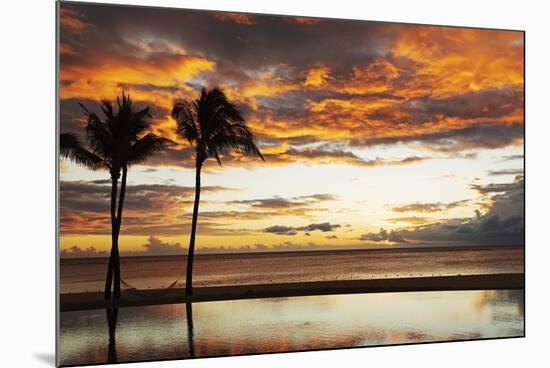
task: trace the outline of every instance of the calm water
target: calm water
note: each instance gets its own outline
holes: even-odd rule
[[[108,317],[105,310],[62,312],[59,349],[61,364],[65,365],[181,358],[348,347],[436,341],[522,336],[524,329],[523,290],[503,290],[498,291],[464,291],[363,294],[282,298],[194,303],[188,312],[185,304],[124,308],[119,309],[116,316],[112,313]]]
[[[336,251],[314,252],[238,254],[200,255],[196,257],[194,272],[194,282],[196,286],[205,286],[335,280],[442,275],[508,273],[523,273],[523,247],[499,247],[490,249],[477,249],[465,250],[447,249],[424,251],[416,250]],[[135,257],[122,259],[121,270],[123,279],[136,288],[156,288],[167,287],[182,273],[186,265],[186,256],[164,256],[162,257]],[[61,293],[103,290],[107,259],[64,259],[61,263],[60,273],[61,279]],[[184,286],[184,277],[177,286]]]

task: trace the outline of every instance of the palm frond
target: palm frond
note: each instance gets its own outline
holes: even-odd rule
[[[222,154],[227,154],[232,151],[245,156],[259,156],[264,162],[265,159],[253,140],[247,137],[226,135],[219,135],[208,142],[208,151],[211,156]]]
[[[187,101],[182,101],[175,104],[171,114],[173,119],[176,121],[176,133],[181,137],[185,139],[191,144],[195,144],[199,141],[200,134],[197,123],[198,117],[196,113],[196,107],[191,103]]]
[[[62,133],[60,136],[60,153],[61,157],[69,159],[80,165],[84,166],[92,170],[97,170],[106,166],[103,160],[98,156],[84,148],[77,137],[73,134],[69,133]]]
[[[131,136],[136,137],[140,135],[145,131],[150,128],[151,124],[149,118],[153,117],[151,116],[149,107],[145,107],[145,108],[136,112],[132,113],[130,125],[130,132]]]
[[[169,142],[167,139],[160,137],[152,133],[150,133],[137,140],[130,148],[129,155],[126,160],[128,166],[144,162],[155,153],[162,151]]]
[[[94,113],[87,113],[88,121],[86,127],[86,134],[88,143],[94,153],[103,157],[109,157],[113,155],[114,147],[116,143],[108,123],[102,121],[100,117]]]
[[[221,165],[220,155],[233,151],[243,155],[252,156],[258,156],[263,160],[265,160],[255,142],[254,137],[237,107],[227,99],[226,95],[218,87],[210,90],[202,88],[199,98],[193,101],[184,101],[175,105],[171,115],[177,123],[177,134],[190,142],[196,148],[198,161],[202,161],[208,157],[213,157]]]

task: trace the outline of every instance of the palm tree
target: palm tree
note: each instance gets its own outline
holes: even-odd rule
[[[115,112],[110,101],[102,100],[101,107],[104,117],[103,121],[97,114],[88,111],[84,105],[79,105],[84,109],[87,119],[86,136],[89,149],[83,146],[77,137],[70,133],[61,133],[60,138],[60,153],[62,157],[70,159],[78,164],[93,170],[105,169],[109,170],[111,181],[111,200],[110,204],[111,222],[111,237],[112,243],[107,272],[104,295],[105,299],[111,299],[111,286],[113,298],[120,299],[120,259],[118,242],[122,220],[122,213],[125,199],[127,174],[131,165],[145,162],[151,155],[162,150],[167,140],[152,133],[144,134],[150,127],[150,116],[148,107],[138,111],[134,111],[130,97],[122,92],[122,97],[116,99],[119,111]],[[120,192],[118,194],[118,182],[122,172]]]
[[[219,88],[209,90],[202,88],[200,97],[193,101],[182,101],[175,104],[171,115],[177,124],[176,133],[191,144],[196,149],[196,172],[195,195],[190,239],[189,243],[186,274],[186,295],[192,295],[192,276],[196,229],[198,216],[201,186],[201,171],[204,161],[210,157],[214,157],[220,166],[221,164],[220,155],[227,154],[232,151],[249,156],[259,156],[263,161],[264,159],[254,141],[254,137],[240,113]]]

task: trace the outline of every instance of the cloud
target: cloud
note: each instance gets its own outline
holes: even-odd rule
[[[517,176],[512,183],[487,184],[483,186],[479,185],[471,186],[489,201],[488,208],[484,214],[477,209],[473,218],[455,218],[409,228],[392,230],[393,239],[402,240],[414,244],[419,244],[440,246],[447,245],[524,245],[525,237],[524,198],[524,181],[523,176]],[[379,233],[367,233],[362,235],[360,239],[366,241],[380,242],[385,241],[391,242],[390,233],[382,229]]]
[[[123,216],[122,235],[148,235],[152,233],[160,235],[186,235],[190,227],[194,191],[194,187],[168,184],[128,184]],[[201,233],[209,235],[244,235],[252,230],[234,229],[231,225],[238,221],[257,221],[279,217],[295,216],[307,219],[315,212],[326,211],[322,204],[337,199],[334,195],[326,193],[318,193],[287,198],[277,197],[242,200],[220,201],[219,204],[233,206],[232,210],[202,210],[200,214],[202,220],[198,224]],[[95,180],[91,181],[60,181],[61,232],[65,235],[74,234],[109,234],[111,230],[109,210],[110,206],[110,180]],[[240,189],[220,186],[203,186],[201,190],[204,194],[201,203],[209,203],[208,194],[235,191]],[[316,225],[320,231],[326,230],[327,224],[312,224],[312,231]],[[237,205],[245,208],[233,208]]]
[[[514,175],[512,176],[521,175],[525,174],[523,169],[504,169],[502,170],[491,170],[487,173],[491,176]]]
[[[294,227],[278,225],[274,225],[266,228],[262,231],[265,233],[270,233],[280,235],[297,235],[298,231],[303,232],[310,232],[318,230],[322,232],[330,232],[342,226],[338,224],[331,224],[327,222],[325,223],[315,223],[304,226],[298,227]]]
[[[242,25],[254,25],[255,21],[253,16],[243,13],[218,12],[220,13],[214,13],[215,18],[225,22],[229,21]]]
[[[522,108],[523,104],[523,89],[519,88],[492,88],[475,91],[469,91],[463,94],[444,97],[435,97],[426,95],[407,101],[405,111],[416,118],[416,122],[422,122],[434,119],[438,116],[445,116],[450,118],[471,119],[499,119],[507,116]]]
[[[393,231],[389,232],[382,227],[378,233],[368,233],[362,234],[359,238],[359,240],[375,242],[401,243],[409,243],[403,237],[402,235],[397,232]]]
[[[362,146],[387,145],[399,143],[422,143],[424,147],[439,152],[457,152],[476,149],[493,149],[502,148],[512,145],[520,145],[523,141],[523,125],[519,124],[503,125],[495,123],[486,123],[458,129],[450,129],[432,133],[400,135],[391,137],[375,138],[357,138],[350,141],[351,145]]]
[[[278,225],[274,225],[264,229],[263,232],[268,233],[276,234],[279,235],[296,235],[297,231],[293,227]]]
[[[122,235],[143,235],[153,233],[161,235],[178,234],[185,234],[189,228],[191,208],[193,203],[194,187],[162,184],[138,184],[127,185],[122,230]],[[72,234],[109,234],[111,230],[110,217],[110,198],[111,186],[108,180],[95,180],[93,181],[61,181],[59,194],[61,218],[61,233],[65,235]],[[235,190],[237,189],[218,186],[204,186],[202,189],[206,196],[202,202],[208,202],[208,194]],[[204,220],[200,225],[206,233],[219,233],[223,230],[217,224]],[[180,213],[188,213],[183,222]]]
[[[127,185],[126,189],[125,210],[150,210],[162,208],[170,204],[176,207],[192,203],[190,197],[194,194],[195,188],[190,186],[171,185],[163,184],[138,184],[134,185]],[[110,180],[97,180],[95,181],[61,181],[60,186],[60,202],[62,210],[71,210],[87,212],[104,212],[109,210],[111,189]],[[237,190],[234,188],[230,188],[219,186],[203,186],[201,191],[207,193],[213,193]]]
[[[388,218],[384,219],[384,221],[396,224],[397,223],[407,223],[416,225],[425,224],[433,221],[433,219],[424,217],[413,216],[410,216],[406,217],[400,217]]]
[[[415,203],[392,207],[391,210],[398,213],[409,212],[433,213],[446,211],[451,209],[463,206],[469,202],[469,200],[461,200],[448,203],[437,202],[431,203]]]
[[[503,193],[515,191],[519,189],[524,186],[523,176],[516,177],[516,181],[509,183],[493,183],[485,185],[473,184],[470,185],[470,188],[484,195],[494,193]]]
[[[523,160],[524,159],[524,155],[522,154],[518,154],[520,155],[506,155],[502,157],[502,160],[505,161],[519,160]]]
[[[251,208],[264,209],[281,209],[304,208],[323,203],[323,202],[332,201],[337,198],[331,194],[323,194],[305,195],[288,198],[278,197],[253,199],[237,200],[230,201],[233,204],[242,204],[250,206]]]
[[[145,249],[142,251],[149,255],[162,255],[183,254],[187,252],[187,248],[182,246],[179,242],[170,243],[161,241],[160,239],[154,236],[149,236],[146,243],[141,246]]]
[[[324,66],[313,68],[308,71],[304,84],[305,87],[319,88],[326,84],[327,81],[330,76],[330,70]]]
[[[193,149],[175,135],[175,125],[169,116],[174,100],[196,98],[200,85],[221,86],[243,113],[259,140],[261,149],[270,150],[263,142],[276,141],[281,150],[266,153],[266,163],[232,155],[223,158],[224,164],[236,166],[285,165],[297,162],[332,164],[346,164],[368,167],[416,163],[429,158],[419,154],[407,157],[361,158],[356,150],[377,145],[405,144],[426,151],[472,154],[472,150],[500,148],[523,143],[523,33],[517,32],[450,28],[372,22],[154,8],[107,6],[92,4],[61,4],[61,131],[80,131],[84,122],[77,102],[82,101],[97,111],[95,104],[102,98],[113,99],[123,89],[129,91],[137,104],[150,106],[153,114],[153,131],[177,143],[165,153],[154,157],[151,164],[192,168]],[[322,147],[306,147],[295,143],[306,138]],[[211,170],[219,170],[213,162],[207,164]],[[338,142],[342,147],[326,148]]]
[[[64,249],[60,252],[60,258],[75,258],[98,257],[104,257],[108,256],[108,253],[104,251],[99,251],[93,246],[83,249],[75,244],[72,248]]]
[[[197,98],[200,86],[220,86],[243,114],[257,138],[267,162],[234,154],[222,156],[224,167],[252,167],[301,163],[312,165],[350,165],[360,168],[412,165],[439,158],[474,159],[480,151],[522,146],[524,142],[524,88],[523,33],[519,32],[341,20],[90,4],[60,4],[60,100],[61,131],[83,134],[86,121],[77,102],[83,102],[91,111],[98,111],[101,98],[113,99],[123,89],[130,93],[137,106],[150,106],[153,115],[151,131],[174,141],[166,151],[153,157],[147,165],[194,168],[194,149],[175,134],[175,124],[169,115],[175,100]],[[128,200],[123,226],[124,234],[156,235],[179,234],[188,232],[193,187],[137,186],[128,186]],[[272,197],[240,199],[219,204],[236,207],[229,210],[206,210],[199,225],[206,234],[236,234],[227,223],[232,216],[236,221],[280,215],[302,217],[303,223],[315,223],[312,213],[327,210],[325,203],[329,198]],[[91,183],[92,187],[63,186],[61,196],[63,234],[109,234],[108,184]],[[515,206],[503,199],[515,189],[502,183],[484,184],[477,182],[470,187],[486,204],[477,221],[482,221],[492,210],[504,224]],[[378,146],[380,152],[390,145],[407,154],[384,157],[369,156],[367,148]],[[446,203],[425,203],[421,213],[443,212],[453,208]],[[214,160],[209,160],[203,169],[209,172],[220,170]],[[523,159],[521,155],[502,156],[502,160]],[[447,225],[452,226],[472,219],[456,219]],[[389,221],[412,220],[415,216],[403,216]]]
[[[65,5],[60,7],[59,12],[60,25],[64,32],[79,32],[85,27],[85,23],[83,15],[73,6],[63,4]]]
[[[269,153],[264,154],[267,164],[275,165],[286,164],[297,162],[301,162],[313,164],[343,164],[364,167],[397,166],[407,165],[431,159],[429,157],[413,156],[398,158],[382,158],[378,157],[373,159],[365,159],[360,157],[351,151],[340,148],[331,147],[327,146],[304,148],[288,148],[282,151],[274,153]]]
[[[326,223],[321,223],[311,224],[302,227],[298,227],[297,230],[302,231],[313,231],[318,230],[322,232],[329,232],[335,230],[335,229],[340,227],[342,225],[336,224],[331,224],[328,222],[324,222]]]

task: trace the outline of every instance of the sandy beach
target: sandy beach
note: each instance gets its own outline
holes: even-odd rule
[[[409,292],[418,291],[474,290],[524,289],[524,274],[520,273],[510,274],[472,275],[458,276],[424,277],[331,281],[287,283],[244,285],[213,287],[195,287],[193,296],[186,298],[184,288],[140,290],[123,290],[121,299],[116,302],[105,301],[101,292],[70,293],[60,295],[60,311],[69,311],[99,309],[109,307],[124,307],[194,302],[263,298],[320,295],[363,293]]]

